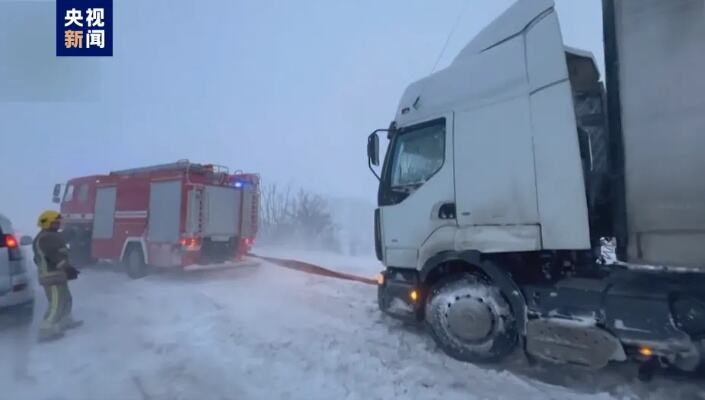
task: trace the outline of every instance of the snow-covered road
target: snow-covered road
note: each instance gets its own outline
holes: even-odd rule
[[[376,292],[373,286],[305,274],[264,263],[254,266],[181,273],[163,273],[134,281],[117,272],[97,267],[85,271],[73,286],[76,316],[85,320],[85,325],[56,343],[34,344],[34,330],[3,330],[0,334],[0,366],[0,399],[80,400],[107,399],[466,399],[543,399],[682,398],[705,399],[705,393],[692,382],[676,382],[660,378],[649,384],[620,382],[624,375],[617,371],[590,373],[561,369],[529,368],[521,358],[493,367],[464,364],[445,357],[422,331],[381,316],[375,305]],[[324,263],[349,272],[372,276],[380,266],[370,258],[349,258],[301,252],[293,255],[307,261]],[[264,249],[267,255],[292,257],[292,253]],[[38,313],[44,309],[44,299],[40,299]]]

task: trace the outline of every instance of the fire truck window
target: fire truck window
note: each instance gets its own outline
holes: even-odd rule
[[[78,200],[80,203],[84,203],[87,201],[89,188],[88,184],[83,184],[79,187],[78,196]]]
[[[73,200],[74,185],[67,185],[63,201],[65,202],[69,202]]]

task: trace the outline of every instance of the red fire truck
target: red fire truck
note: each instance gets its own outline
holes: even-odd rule
[[[86,263],[98,260],[104,260],[123,264],[130,277],[137,278],[146,275],[147,267],[182,267],[238,260],[248,252],[258,229],[259,178],[257,174],[237,172],[230,174],[227,168],[211,164],[197,164],[186,161],[111,172],[106,175],[95,175],[71,179],[64,185],[62,198],[62,185],[55,185],[53,202],[61,204],[63,232],[69,244],[73,259],[78,263]]]

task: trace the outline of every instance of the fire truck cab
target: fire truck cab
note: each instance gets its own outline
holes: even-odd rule
[[[61,185],[55,185],[53,202],[60,203],[63,220],[63,232],[69,244],[73,261],[82,264],[100,260],[125,264],[129,276],[136,278],[146,275],[147,267],[180,267],[225,262],[238,259],[248,252],[257,232],[259,199],[259,175],[237,172],[232,174],[224,167],[211,164],[198,164],[187,161],[111,172],[106,175],[97,175],[75,178],[68,181],[63,189]]]

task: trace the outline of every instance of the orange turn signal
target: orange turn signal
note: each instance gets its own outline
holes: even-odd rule
[[[412,290],[410,293],[410,299],[415,302],[416,301],[418,300],[419,296],[419,294],[417,290]]]
[[[646,357],[651,357],[653,354],[653,350],[650,348],[646,346],[641,346],[639,349],[639,354]]]

